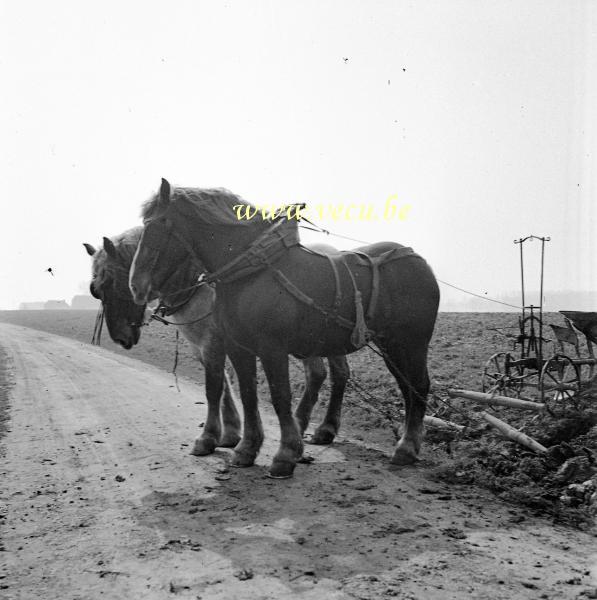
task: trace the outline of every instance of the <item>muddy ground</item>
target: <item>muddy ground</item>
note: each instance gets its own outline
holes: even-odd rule
[[[577,498],[563,503],[561,494],[592,465],[591,402],[581,419],[574,417],[565,429],[561,421],[534,420],[504,409],[499,416],[563,447],[551,465],[478,425],[471,405],[442,403],[447,387],[479,388],[479,366],[505,341],[487,327],[516,322],[516,315],[440,315],[429,363],[435,391],[429,407],[443,417],[469,425],[467,435],[453,437],[429,430],[422,460],[415,468],[391,469],[388,465],[397,392],[377,357],[364,351],[350,358],[355,380],[367,395],[353,387],[348,391],[342,436],[330,449],[307,446],[316,462],[299,466],[293,480],[277,483],[265,478],[265,468],[275,449],[277,429],[262,392],[268,440],[255,469],[227,471],[225,449],[203,459],[187,455],[204,410],[196,382],[203,378],[186,344],[181,342],[178,370],[182,392],[177,394],[170,370],[174,356],[174,329],[154,323],[144,330],[141,344],[128,353],[115,347],[104,332],[104,350],[25,329],[0,327],[0,345],[5,353],[1,405],[10,417],[2,471],[7,480],[2,499],[9,511],[3,514],[6,566],[11,568],[0,581],[7,598],[168,598],[321,598],[583,598],[596,596],[595,547],[590,510]],[[86,342],[90,339],[95,315],[85,311],[0,312],[0,318]],[[569,452],[580,466],[568,479],[554,480]],[[301,371],[298,361],[292,366],[295,396],[300,395]],[[155,371],[129,357],[160,367]]]
[[[527,506],[555,521],[586,529],[594,523],[595,507],[588,504],[588,498],[567,497],[569,485],[585,482],[593,476],[597,445],[597,393],[594,388],[587,391],[580,405],[582,410],[559,414],[557,419],[547,415],[541,417],[512,409],[493,407],[490,412],[549,447],[555,447],[550,461],[538,461],[531,452],[504,439],[477,416],[485,408],[466,401],[449,399],[447,393],[450,388],[481,390],[481,369],[491,355],[499,351],[514,351],[513,340],[502,333],[516,334],[518,314],[514,313],[440,313],[430,350],[429,367],[432,384],[428,413],[467,426],[464,434],[456,436],[428,428],[427,443],[437,451],[438,477],[483,486],[511,502]],[[394,443],[401,420],[399,412],[401,399],[395,383],[379,356],[366,348],[349,357],[352,375],[346,394],[343,426],[355,439],[382,448],[389,448]],[[138,345],[127,351],[112,342],[105,328],[102,337],[102,346],[124,356],[135,358],[171,372],[176,361],[176,373],[202,383],[203,372],[186,341],[181,337],[177,347],[175,327],[148,320]],[[93,331],[95,315],[92,311],[0,311],[0,321],[10,322],[89,342]],[[294,397],[299,398],[302,392],[303,374],[301,361],[291,359],[291,376]],[[580,468],[564,476],[557,476],[558,470],[570,457],[580,463]],[[545,330],[549,332],[548,323],[563,325],[563,317],[556,312],[545,315]],[[266,402],[269,396],[264,374],[259,374],[260,395]],[[548,355],[560,350],[554,343],[547,343],[544,351]],[[323,417],[323,401],[315,414],[315,419]],[[329,389],[326,381],[321,396],[326,399]],[[581,345],[581,353],[587,355],[586,347]]]

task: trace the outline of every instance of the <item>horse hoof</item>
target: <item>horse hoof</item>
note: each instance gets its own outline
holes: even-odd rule
[[[329,430],[325,430],[317,429],[313,434],[308,442],[314,445],[327,445],[332,444],[335,438],[335,433]]]
[[[241,468],[250,467],[254,465],[255,457],[244,453],[239,453],[235,451],[233,453],[229,463],[231,467]]]
[[[267,478],[280,480],[285,479],[289,479],[293,477],[292,473],[289,475],[275,475],[271,473],[271,471],[266,474]]]
[[[215,451],[216,445],[216,441],[212,438],[199,438],[195,440],[193,448],[190,453],[192,455],[199,456],[203,456],[211,454]]]
[[[229,448],[233,448],[237,446],[240,441],[241,437],[237,434],[225,434],[222,438],[219,444],[220,447]]]
[[[418,458],[416,454],[412,451],[408,450],[405,448],[397,448],[394,453],[391,460],[392,464],[401,466],[410,465],[416,462]]]
[[[293,476],[293,472],[296,465],[297,464],[285,461],[278,461],[274,460],[268,473],[268,477],[276,479],[284,479],[289,478]]]

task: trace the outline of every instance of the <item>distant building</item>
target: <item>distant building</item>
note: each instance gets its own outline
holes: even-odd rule
[[[99,309],[100,301],[90,295],[75,295],[72,299],[70,308],[80,310],[94,310]]]
[[[19,306],[18,310],[43,310],[44,308],[44,302],[23,302],[19,304]]]
[[[69,305],[67,304],[65,300],[49,300],[44,303],[43,309],[49,310],[70,309]]]

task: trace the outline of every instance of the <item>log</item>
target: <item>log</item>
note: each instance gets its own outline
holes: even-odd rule
[[[440,428],[447,429],[451,429],[461,431],[464,429],[464,426],[432,416],[424,416],[424,423],[430,426]]]
[[[532,450],[537,453],[542,454],[547,452],[547,448],[546,448],[525,434],[514,428],[498,418],[483,411],[480,414],[483,419],[502,433],[505,437],[522,445]]]
[[[542,413],[545,409],[545,404],[503,396],[494,395],[486,393],[457,389],[450,389],[447,393],[452,398],[457,397],[472,400],[479,403],[489,405],[496,405],[503,406],[525,410],[530,410]]]

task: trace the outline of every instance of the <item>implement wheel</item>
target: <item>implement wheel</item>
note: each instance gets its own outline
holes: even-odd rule
[[[548,411],[552,416],[560,417],[573,410],[578,410],[579,406],[580,379],[578,368],[569,357],[562,355],[555,355],[544,364],[540,377],[539,386],[542,402],[544,402]]]
[[[511,354],[506,352],[499,352],[490,357],[486,363],[483,371],[482,382],[482,391],[486,393],[516,398],[519,396],[522,388],[520,368],[511,366],[512,358]]]

